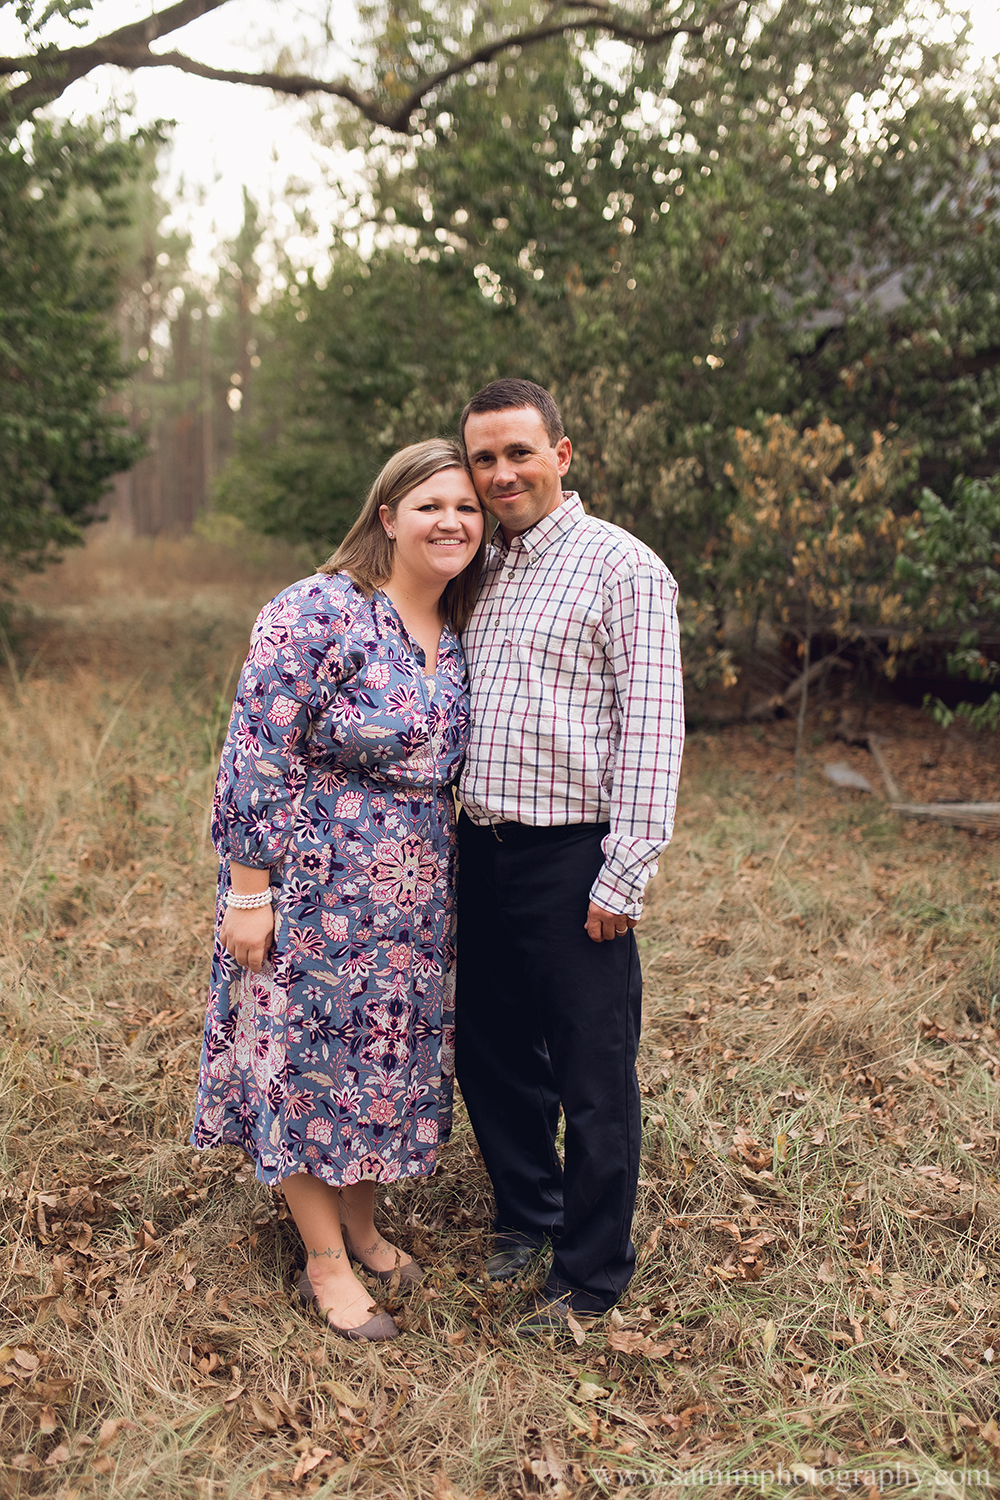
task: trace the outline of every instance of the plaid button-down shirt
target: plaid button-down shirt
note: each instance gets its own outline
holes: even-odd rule
[[[489,557],[480,596],[463,639],[472,685],[472,736],[459,791],[464,809],[477,825],[512,821],[539,827],[611,822],[603,845],[605,863],[591,891],[591,899],[606,910],[639,916],[644,888],[672,831],[684,735],[683,698],[674,580],[656,554],[619,527],[587,515],[576,493],[565,493],[561,506],[506,546],[500,531]]]

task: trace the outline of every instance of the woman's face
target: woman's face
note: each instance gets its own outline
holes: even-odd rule
[[[386,505],[380,508],[381,523],[394,542],[392,578],[401,581],[404,577],[419,587],[438,584],[441,591],[471,563],[480,544],[484,525],[484,515],[472,481],[463,469],[453,468],[440,471],[409,492],[398,504],[394,516]]]

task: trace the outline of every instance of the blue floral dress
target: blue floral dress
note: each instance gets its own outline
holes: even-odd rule
[[[229,885],[228,857],[245,866],[269,869],[275,898],[275,938],[269,960],[257,976],[236,964],[216,938],[192,1143],[200,1148],[235,1144],[251,1155],[260,1181],[272,1184],[303,1170],[335,1185],[429,1174],[450,1129],[454,1046],[454,806],[450,789],[466,748],[469,726],[465,664],[457,637],[445,627],[434,677],[423,676],[424,658],[385,595],[364,596],[346,575],[316,575],[285,589],[259,615],[237,692],[216,787],[212,831],[221,862],[216,931]]]

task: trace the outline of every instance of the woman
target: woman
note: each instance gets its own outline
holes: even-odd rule
[[[458,634],[472,609],[485,547],[483,513],[457,444],[438,439],[404,449],[385,465],[346,540],[317,574],[287,588],[260,613],[237,692],[215,793],[213,838],[221,858],[217,936],[192,1143],[200,1148],[237,1144],[253,1159],[258,1180],[282,1188],[309,1257],[298,1288],[336,1331],[354,1339],[386,1339],[400,1332],[389,1315],[379,1312],[349,1263],[354,1258],[381,1280],[420,1280],[419,1266],[382,1238],[373,1223],[374,1182],[431,1173],[450,1128],[453,1069],[453,903],[454,811],[450,791],[468,735],[467,688]]]

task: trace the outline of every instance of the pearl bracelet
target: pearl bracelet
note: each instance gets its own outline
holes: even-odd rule
[[[237,894],[231,890],[227,891],[225,898],[225,906],[246,910],[253,910],[272,904],[272,897],[271,888],[269,887],[261,893]]]

